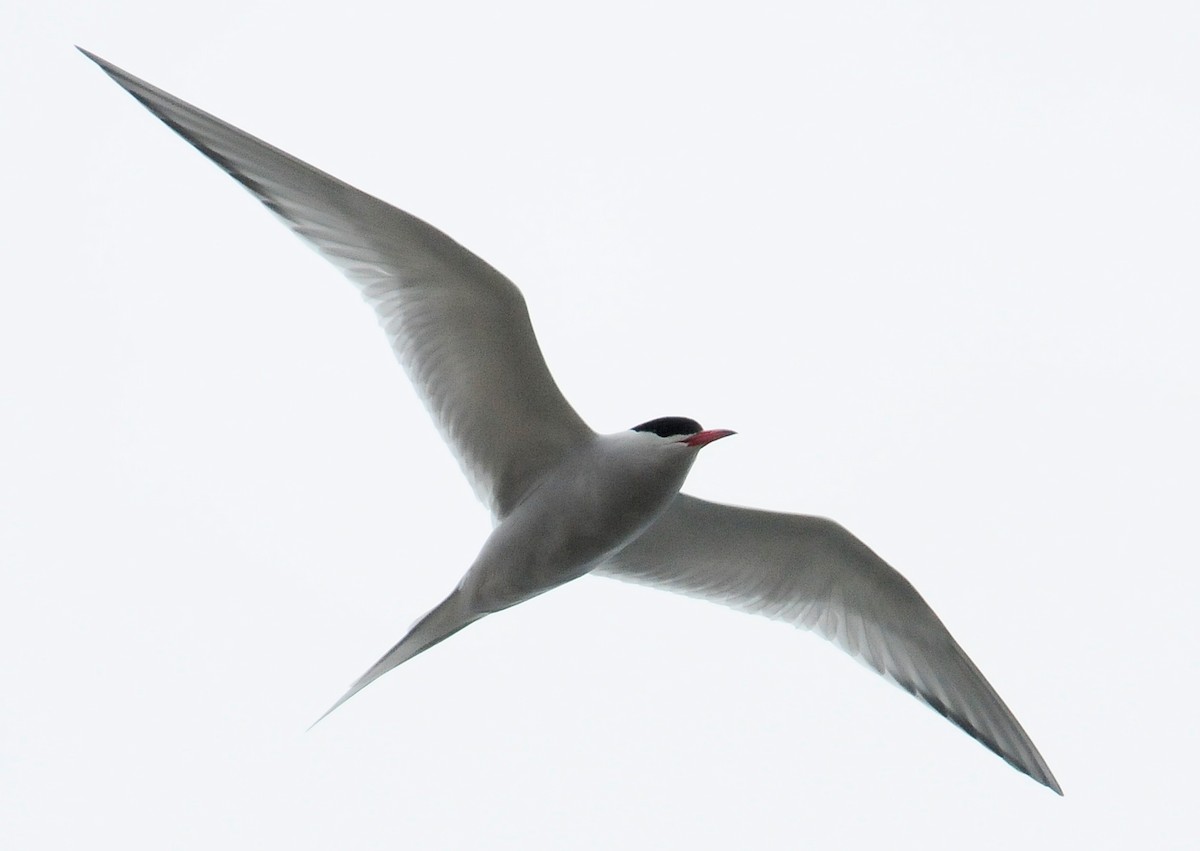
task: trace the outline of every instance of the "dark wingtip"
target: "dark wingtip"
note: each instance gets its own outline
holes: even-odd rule
[[[74,47],[86,57],[107,70],[108,63],[93,53],[78,45]]]
[[[1046,779],[1040,781],[1060,797],[1065,797],[1064,793],[1058,782],[1047,768]]]
[[[77,50],[97,65],[111,78],[128,89],[122,82],[121,78],[130,76],[126,72],[99,56],[76,44],[75,46]]]
[[[128,90],[130,87],[128,81],[139,83],[143,82],[117,66],[97,55],[78,45],[75,45],[76,49],[96,64],[111,78]]]

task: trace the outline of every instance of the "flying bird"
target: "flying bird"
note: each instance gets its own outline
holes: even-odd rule
[[[728,506],[685,495],[679,491],[700,449],[734,432],[703,428],[689,417],[659,417],[615,434],[594,433],[559,392],[539,349],[522,294],[505,276],[436,228],[273,147],[79,48],[132,96],[245,187],[293,231],[344,273],[374,310],[397,356],[478,496],[492,514],[496,525],[458,585],[347,691],[322,718],[375,679],[488,614],[506,609],[589,572],[695,596],[813,630],[941,714],[1016,768],[1061,795],[1061,787],[1019,722],[912,585],[857,538],[829,519]]]

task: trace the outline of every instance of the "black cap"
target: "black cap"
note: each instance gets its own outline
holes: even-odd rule
[[[632,430],[636,432],[651,432],[661,437],[670,437],[696,434],[703,430],[701,425],[693,419],[682,417],[661,417],[636,426]]]

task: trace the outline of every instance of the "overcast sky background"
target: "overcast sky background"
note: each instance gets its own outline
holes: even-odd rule
[[[213,2],[169,12],[160,2],[4,2],[0,37],[0,230],[4,235],[0,352],[0,841],[5,848],[280,848],[1189,847],[1196,841],[1197,502],[1200,420],[1200,13],[1195,3],[899,3],[596,5],[579,14],[555,4]],[[443,228],[521,285],[549,363],[568,399],[601,432],[674,413],[740,433],[703,453],[686,489],[705,498],[836,517],[913,581],[1020,718],[1063,784],[1063,799],[1023,777],[939,717],[811,635],[699,602],[589,577],[476,625],[373,685],[307,735],[303,729],[457,580],[491,527],[351,285],[73,49],[75,43]]]

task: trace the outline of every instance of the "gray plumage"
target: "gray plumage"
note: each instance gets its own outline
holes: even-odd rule
[[[293,231],[344,272],[374,309],[398,358],[497,526],[457,587],[348,690],[329,712],[379,676],[480,618],[589,572],[696,596],[813,630],[933,708],[1021,771],[1060,794],[1062,790],[1023,728],[911,584],[850,533],[829,520],[718,505],[678,493],[700,447],[731,432],[715,431],[660,435],[653,428],[599,436],[586,425],[561,395],[541,355],[521,292],[497,270],[431,226],[82,51],[141,103],[254,194]],[[665,434],[695,421],[672,417]]]

